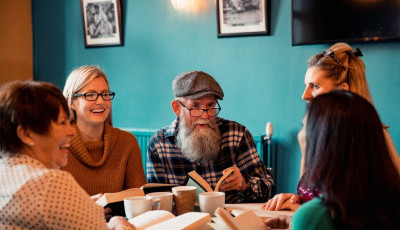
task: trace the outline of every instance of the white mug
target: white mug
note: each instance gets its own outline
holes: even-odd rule
[[[200,211],[209,213],[211,216],[214,215],[215,210],[219,207],[222,208],[224,208],[225,202],[225,193],[223,192],[204,192],[199,194],[199,201]]]
[[[153,209],[151,205],[155,202],[158,202],[158,206],[154,209],[159,209],[160,205],[159,204],[160,204],[159,200],[157,200],[153,201],[150,197],[140,196],[131,196],[133,197],[128,197],[124,199],[124,205],[125,213],[127,218],[130,219],[144,213]]]
[[[160,208],[158,209],[165,210],[171,212],[172,212],[173,202],[173,193],[169,192],[152,192],[154,193],[149,193],[145,196],[152,198],[153,201],[157,201],[158,200],[160,201],[159,206],[160,204]],[[158,204],[156,203],[153,204],[153,209],[155,209],[154,206],[154,204]]]

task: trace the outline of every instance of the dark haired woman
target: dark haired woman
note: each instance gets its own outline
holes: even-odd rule
[[[85,191],[80,187],[71,174],[59,169],[67,164],[68,158],[68,147],[75,132],[69,121],[69,112],[66,100],[58,88],[50,83],[38,82],[17,82],[4,84],[0,89],[0,229],[118,229],[134,229],[133,225],[129,224],[124,217],[114,217],[106,224],[102,207],[94,203]]]
[[[308,111],[306,124],[300,132],[305,132],[306,153],[304,169],[304,184],[309,187],[318,187],[322,196],[306,203],[297,210],[292,219],[292,229],[400,229],[400,201],[398,197],[400,193],[400,178],[392,161],[386,144],[381,122],[374,106],[361,96],[347,91],[335,91],[315,98]]]
[[[265,221],[269,227],[291,228],[295,230],[334,229],[400,229],[400,201],[398,197],[400,193],[400,177],[391,159],[385,140],[380,119],[373,105],[359,95],[346,91],[341,90],[321,95],[315,98],[308,111],[303,127],[299,133],[299,143],[305,143],[305,158],[303,184],[311,188],[315,186],[319,188],[320,196],[302,205],[294,214],[292,219],[283,216]]]
[[[312,56],[308,61],[308,69],[306,73],[304,81],[305,85],[305,89],[302,98],[310,104],[316,96],[335,90],[342,90],[349,91],[356,93],[364,98],[372,104],[373,102],[369,89],[365,71],[365,65],[361,58],[362,54],[359,49],[353,50],[347,43],[336,43],[326,50],[318,54]],[[297,190],[297,195],[288,193],[284,193],[278,194],[268,201],[263,207],[263,209],[272,210],[287,209],[296,210],[302,204],[320,195],[317,189],[311,189],[305,186],[300,178]],[[385,140],[392,160],[400,176],[400,159],[392,140],[388,132],[388,126],[382,125],[383,132],[385,136]],[[302,149],[302,154],[300,175],[303,176],[304,154],[304,149]]]

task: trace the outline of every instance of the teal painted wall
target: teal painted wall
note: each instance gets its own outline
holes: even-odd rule
[[[136,129],[155,130],[170,123],[175,118],[169,105],[172,98],[171,83],[175,76],[181,72],[194,69],[208,72],[218,80],[226,94],[222,104],[221,117],[235,120],[245,125],[255,135],[264,135],[266,122],[274,123],[273,145],[272,149],[277,155],[278,164],[276,171],[278,192],[295,192],[299,175],[300,153],[297,141],[297,135],[305,109],[305,103],[300,99],[304,88],[303,83],[307,59],[312,55],[328,47],[328,45],[291,46],[291,0],[271,1],[271,28],[272,32],[270,36],[258,36],[217,38],[216,8],[213,0],[201,0],[206,7],[201,12],[193,13],[173,9],[170,0],[122,0],[122,14],[125,46],[84,49],[84,45],[80,1],[62,0],[33,0],[34,52],[34,79],[53,82],[62,88],[66,77],[73,68],[86,64],[95,64],[103,68],[110,80],[111,87],[117,94],[113,102],[114,124],[118,127]],[[367,67],[367,74],[375,104],[383,122],[391,126],[389,131],[398,149],[400,145],[400,42],[389,43],[357,44],[364,54],[363,58]]]

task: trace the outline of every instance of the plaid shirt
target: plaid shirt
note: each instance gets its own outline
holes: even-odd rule
[[[216,159],[211,163],[193,163],[184,157],[179,146],[177,144],[177,134],[179,122],[179,117],[168,126],[157,131],[150,139],[148,144],[147,159],[147,178],[149,183],[167,183],[183,185],[187,176],[190,171],[194,170],[201,176],[214,188],[219,178],[223,175],[222,171],[228,167],[237,166],[246,180],[251,184],[245,191],[232,191],[226,192],[226,203],[263,202],[271,198],[272,192],[273,181],[271,177],[267,172],[267,168],[262,162],[257,152],[253,138],[248,129],[236,122],[227,120],[221,118],[217,118],[217,123],[222,136],[221,143],[221,149]]]

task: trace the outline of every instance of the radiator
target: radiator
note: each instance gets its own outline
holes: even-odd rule
[[[142,161],[144,169],[145,175],[147,175],[147,169],[146,165],[147,157],[147,145],[150,138],[154,133],[156,131],[144,131],[134,130],[130,130],[131,133],[135,136],[137,140],[141,151],[142,157]]]

